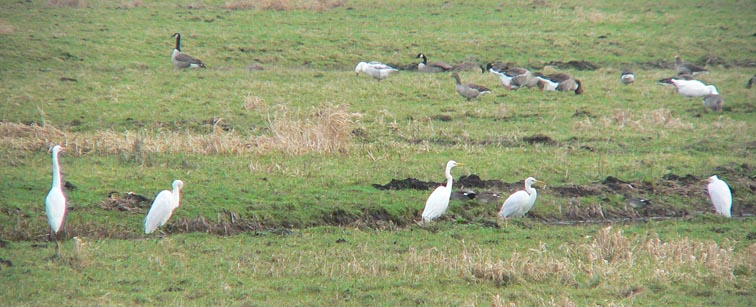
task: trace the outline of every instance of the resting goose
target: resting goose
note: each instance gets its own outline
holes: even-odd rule
[[[489,72],[499,77],[501,84],[509,90],[516,89],[523,87],[528,87],[528,88],[537,86],[538,80],[530,71],[524,68],[519,68],[519,67],[500,70],[495,69],[493,63],[488,63],[486,68]]]
[[[635,73],[631,70],[628,69],[624,70],[623,70],[620,76],[620,79],[623,84],[628,85],[634,82],[636,77]]]
[[[422,62],[417,65],[418,71],[425,72],[433,72],[431,73],[440,72],[445,72],[450,70],[454,67],[448,63],[440,62],[434,62],[428,63],[427,58],[423,53],[419,53],[415,58],[421,58]]]
[[[181,37],[180,33],[175,33],[170,37],[176,37],[176,43],[175,47],[171,56],[171,60],[173,64],[176,68],[206,68],[205,64],[200,60],[189,55],[181,52],[180,47],[180,43]]]
[[[385,79],[392,73],[399,70],[392,67],[382,63],[373,61],[374,62],[359,62],[355,69],[356,76],[360,74],[360,73],[364,73],[379,81]]]
[[[752,88],[753,84],[756,83],[756,74],[751,78],[750,78],[746,86],[747,90],[748,89]]]
[[[711,85],[707,85],[702,82],[698,80],[690,80],[671,78],[660,79],[658,83],[665,84],[672,84],[675,88],[678,93],[683,96],[688,98],[695,97],[701,97],[709,95],[717,95],[719,94],[715,86]]]
[[[717,94],[711,94],[704,96],[703,102],[705,107],[713,111],[718,112],[722,111],[723,101],[723,99],[721,95]]]
[[[469,83],[465,84],[462,84],[458,73],[454,72],[452,75],[456,82],[456,90],[461,96],[465,97],[468,101],[481,95],[492,92],[488,88],[478,85]]]
[[[572,76],[566,73],[558,73],[546,75],[545,76],[537,72],[536,77],[538,81],[538,87],[545,91],[574,91],[575,95],[579,95],[583,93],[584,90],[581,81],[572,77]]]
[[[700,66],[687,62],[683,62],[678,53],[675,56],[675,69],[677,75],[684,74],[695,75],[700,73],[704,73],[708,72],[708,70]]]

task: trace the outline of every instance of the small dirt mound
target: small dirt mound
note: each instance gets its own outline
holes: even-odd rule
[[[664,175],[662,178],[669,181],[674,181],[685,184],[690,184],[692,183],[701,181],[702,180],[690,174],[683,176],[682,177],[675,174],[669,173],[671,174]]]
[[[552,145],[556,143],[552,138],[546,135],[541,134],[537,134],[535,135],[523,138],[523,141],[530,144],[534,144],[539,143],[548,145]]]
[[[356,215],[339,208],[337,208],[330,212],[324,214],[321,218],[323,222],[329,225],[341,226],[345,226],[354,223],[358,218]]]
[[[417,179],[413,178],[407,178],[402,180],[392,179],[389,183],[385,185],[377,184],[373,184],[373,187],[380,190],[403,190],[408,189],[423,190],[427,190],[434,187],[438,185],[437,183],[427,182],[421,181]]]
[[[192,218],[183,218],[173,223],[168,223],[165,227],[166,233],[183,232],[203,232],[218,235],[233,235],[244,232],[258,232],[265,229],[263,225],[253,220],[246,218],[242,218],[238,213],[224,209],[222,209],[216,220],[209,220],[202,215]]]
[[[482,180],[479,176],[475,174],[465,176],[464,175],[459,178],[458,183],[461,186],[468,188],[490,188],[495,187],[499,188],[507,185],[507,184],[499,180]]]
[[[100,203],[100,207],[105,210],[128,211],[142,211],[142,209],[148,208],[151,204],[152,200],[144,196],[130,192],[127,192],[122,194],[116,191],[109,193],[108,197]]]

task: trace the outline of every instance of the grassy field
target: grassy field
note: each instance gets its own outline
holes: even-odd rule
[[[756,200],[756,91],[744,87],[755,71],[756,4],[749,1],[714,2],[644,1],[327,1],[58,1],[1,1],[0,6],[0,238],[0,302],[8,306],[73,305],[290,306],[561,306],[756,305],[756,231],[754,215]],[[494,93],[469,102],[455,92],[450,74],[426,74],[404,70],[380,82],[353,73],[356,62],[376,60],[407,68],[421,51],[432,61],[485,63],[499,60],[543,72],[567,71],[583,81],[585,94],[544,93],[534,88],[507,92],[494,76],[473,70],[460,72],[463,81],[487,85]],[[430,189],[377,189],[395,179],[442,183],[444,166],[450,158],[466,164],[453,170],[454,179],[478,177],[487,184],[476,186],[459,179],[455,187],[508,196],[530,175],[546,182],[529,217],[504,222],[495,217],[503,200],[453,200],[444,218],[430,225],[416,225]],[[706,112],[700,99],[686,99],[655,81],[673,75],[674,54],[710,69],[701,79],[716,86],[725,99],[724,112]],[[66,146],[60,160],[69,203],[61,259],[53,259],[55,245],[49,241],[43,200],[50,186],[50,145]],[[144,236],[141,224],[151,201],[130,201],[128,191],[150,199],[177,179],[185,181],[181,206],[164,229],[165,237]],[[702,180],[716,173],[733,188],[733,219],[714,216]],[[182,50],[206,62],[208,69],[181,71],[169,64],[174,32],[182,32]],[[646,211],[626,207],[626,197],[645,197],[653,203]],[[618,79],[624,68],[635,69],[639,81],[626,87]]]

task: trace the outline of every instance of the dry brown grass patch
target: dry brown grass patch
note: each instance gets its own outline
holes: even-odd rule
[[[212,132],[207,134],[199,134],[187,132],[151,130],[118,132],[111,130],[81,133],[67,133],[51,126],[28,125],[17,123],[0,122],[0,140],[3,147],[17,151],[32,151],[47,150],[51,144],[63,144],[69,154],[80,155],[92,153],[119,155],[126,160],[133,160],[140,164],[153,153],[224,154],[239,154],[253,152],[281,151],[292,154],[303,154],[308,152],[331,153],[346,153],[351,145],[353,120],[361,115],[348,112],[346,105],[334,106],[328,105],[312,109],[308,115],[282,106],[276,111],[268,115],[271,135],[253,136],[246,137],[233,130],[225,131],[220,118],[213,121]],[[251,98],[245,104],[244,108],[267,108],[262,101]]]
[[[338,106],[327,106],[313,110],[305,116],[291,110],[285,106],[280,106],[278,111],[274,113],[273,118],[269,120],[272,134],[271,138],[262,138],[260,142],[266,145],[275,147],[292,154],[300,154],[311,151],[330,153],[346,152],[351,142],[353,119],[360,114],[349,113],[345,104]]]
[[[127,2],[120,5],[119,4],[119,8],[124,9],[130,9],[144,6],[144,3],[140,0],[131,0]]]
[[[344,6],[347,2],[344,0],[318,0],[314,1],[300,0],[239,0],[231,2],[227,2],[222,6],[226,9],[233,10],[246,10],[250,9],[261,10],[287,11],[292,10],[304,10],[323,11]]]
[[[16,29],[16,27],[4,20],[1,20],[0,18],[0,35],[5,35],[15,33]]]
[[[658,132],[659,128],[686,130],[695,129],[692,123],[682,121],[680,118],[673,116],[672,112],[668,109],[660,109],[649,111],[645,111],[638,114],[632,110],[624,109],[619,109],[614,111],[611,115],[602,117],[596,120],[596,126],[593,119],[589,118],[576,122],[575,127],[581,130],[612,128],[620,130],[627,129],[644,133]]]
[[[39,126],[35,122],[29,125],[9,122],[2,122],[0,125],[0,142],[11,147],[28,151],[43,150],[47,150],[51,144],[64,144],[67,136],[64,132],[50,125]]]
[[[84,8],[88,6],[88,2],[85,0],[48,0],[47,4],[46,2],[46,7],[67,7],[80,8]]]

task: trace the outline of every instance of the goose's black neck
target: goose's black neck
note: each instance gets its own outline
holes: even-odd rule
[[[176,37],[176,43],[175,48],[176,50],[180,51],[180,45],[181,35],[178,33],[174,33],[172,36]]]

